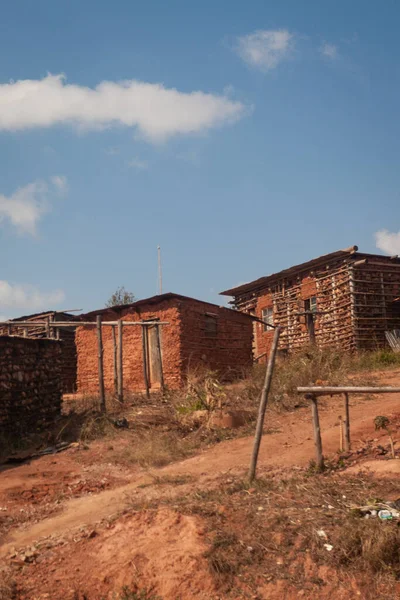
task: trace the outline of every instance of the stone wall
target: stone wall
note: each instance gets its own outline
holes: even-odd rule
[[[53,422],[56,417],[60,414],[62,397],[61,380],[62,356],[61,342],[55,340],[0,336],[0,432],[5,435],[14,434],[28,434],[37,432]]]

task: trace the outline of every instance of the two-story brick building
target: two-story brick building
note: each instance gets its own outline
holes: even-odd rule
[[[314,341],[320,346],[333,345],[346,349],[371,349],[386,345],[385,331],[400,328],[400,260],[397,256],[393,257],[371,254],[359,253],[357,245],[347,249],[334,252],[222,292],[223,295],[233,296],[232,304],[238,310],[258,317],[271,324],[282,325],[280,348],[291,351]],[[273,335],[272,329],[258,322],[254,327],[254,357],[267,356]]]

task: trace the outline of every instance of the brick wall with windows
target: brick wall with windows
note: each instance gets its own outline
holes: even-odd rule
[[[164,379],[166,386],[171,389],[176,389],[184,384],[189,369],[208,368],[217,371],[223,378],[230,379],[241,374],[252,365],[252,319],[243,313],[186,297],[172,294],[165,294],[160,296],[138,302],[126,307],[118,307],[91,313],[83,316],[85,320],[96,320],[97,313],[101,312],[103,321],[115,321],[121,319],[125,321],[158,320],[170,323],[161,327],[161,344]],[[76,339],[78,369],[77,382],[79,392],[98,393],[98,362],[96,329],[90,326],[77,328]],[[123,330],[123,381],[125,391],[141,392],[145,390],[141,326],[126,326]],[[111,327],[103,326],[103,356],[105,387],[111,392],[114,386],[113,348],[112,331]]]

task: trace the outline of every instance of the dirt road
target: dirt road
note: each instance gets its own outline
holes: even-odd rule
[[[106,469],[105,481],[113,479],[113,487],[97,493],[67,500],[59,513],[34,523],[26,523],[10,532],[2,541],[0,556],[5,556],[14,547],[23,547],[49,535],[63,535],[72,530],[95,523],[120,512],[139,499],[149,499],[160,491],[150,487],[142,488],[143,484],[152,480],[151,474],[138,469],[131,470],[129,474],[121,469],[117,473],[112,465],[103,465],[103,476]],[[261,448],[259,470],[267,470],[307,465],[314,456],[314,449],[309,407],[303,407],[291,413],[277,414],[272,412],[267,413],[265,433]],[[176,489],[164,490],[164,494],[186,494],[196,488],[208,489],[224,473],[242,474],[246,472],[252,447],[252,438],[248,437],[221,443],[189,459],[152,471],[152,475],[163,476],[191,475],[193,481]],[[70,450],[55,457],[44,457],[28,465],[24,465],[2,472],[0,482],[0,504],[10,490],[22,494],[32,487],[32,481],[38,486],[43,480],[46,484],[58,477],[82,477],[82,467]],[[367,438],[378,438],[385,435],[374,431],[373,418],[380,414],[388,415],[400,412],[400,394],[392,394],[367,398],[351,397],[351,434],[354,447]],[[343,413],[342,398],[332,396],[321,403],[321,427],[325,456],[338,451],[339,438],[338,427],[338,416]],[[398,378],[397,374],[385,378],[388,383],[394,385]]]

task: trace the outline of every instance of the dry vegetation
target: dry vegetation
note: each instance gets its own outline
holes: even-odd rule
[[[367,498],[376,497],[395,498],[399,488],[395,482],[378,482],[368,475],[349,477],[331,471],[322,476],[306,472],[291,473],[262,476],[251,488],[247,482],[236,478],[225,478],[216,489],[205,491],[199,490],[187,496],[132,505],[132,510],[158,510],[161,504],[172,505],[179,513],[199,515],[207,524],[207,535],[210,546],[206,554],[210,570],[224,598],[262,598],[259,588],[283,579],[288,589],[306,592],[305,597],[319,597],[318,593],[326,584],[321,577],[321,572],[330,572],[334,589],[348,586],[351,578],[356,582],[364,600],[389,599],[397,597],[396,586],[400,576],[400,530],[396,521],[365,520],[353,507],[365,504]]]
[[[150,402],[142,395],[128,394],[122,406],[111,394],[107,398],[107,415],[98,411],[99,401],[97,395],[88,395],[64,403],[64,415],[51,431],[36,433],[25,439],[0,439],[0,461],[11,454],[28,455],[34,449],[77,440],[83,445],[98,439],[109,439],[112,451],[114,438],[126,439],[126,446],[119,444],[109,459],[127,465],[138,463],[141,467],[160,466],[188,457],[200,449],[230,438],[246,435],[252,432],[265,372],[265,365],[257,365],[236,384],[222,385],[214,371],[198,370],[189,372],[186,387],[179,391],[168,391],[162,396],[158,394],[153,395]],[[400,355],[387,351],[370,352],[351,355],[333,349],[323,350],[312,347],[289,357],[281,357],[277,363],[269,403],[272,411],[293,410],[302,404],[296,390],[297,386],[323,382],[332,385],[343,384],[360,376],[363,382],[373,383],[372,371],[400,366]],[[220,409],[244,411],[247,425],[233,430],[220,429],[207,426],[211,414]],[[118,426],[125,418],[130,430]],[[204,411],[200,419],[197,411]]]

